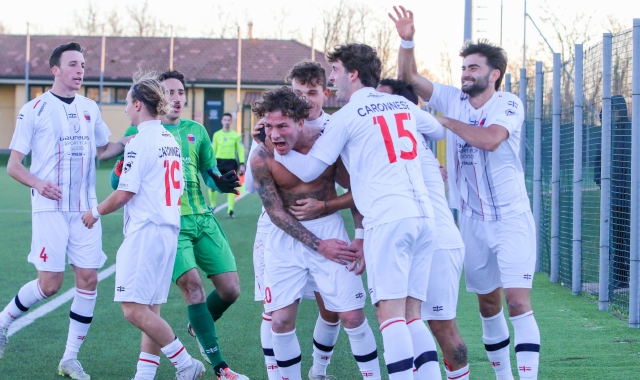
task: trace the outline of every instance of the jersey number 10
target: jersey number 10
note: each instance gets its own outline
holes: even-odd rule
[[[171,206],[171,188],[180,190],[180,181],[175,179],[175,171],[180,169],[180,161],[175,161],[164,160],[165,176],[165,191],[166,189],[165,197],[167,206]],[[179,197],[177,205],[180,205],[180,199]]]
[[[409,113],[398,113],[394,115],[399,138],[406,137],[410,139],[412,144],[412,151],[405,151],[401,150],[400,154],[400,158],[406,160],[413,160],[417,155],[417,142],[412,133],[404,128],[404,120],[410,120],[411,118]],[[374,125],[379,125],[381,130],[390,163],[395,163],[397,160],[393,139],[390,132],[389,127],[384,115],[380,115],[373,118]]]

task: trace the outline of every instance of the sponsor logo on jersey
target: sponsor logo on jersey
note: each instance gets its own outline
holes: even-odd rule
[[[123,172],[126,173],[131,169],[133,163],[132,161],[128,161],[125,165],[124,163],[123,170]]]
[[[87,122],[90,122],[91,120],[91,118],[89,112],[85,110],[84,113],[84,117]]]
[[[121,286],[118,286],[116,289],[116,291],[120,292],[124,292],[125,291],[125,287]]]
[[[70,125],[73,129],[74,133],[79,133],[80,131],[80,125],[76,122],[71,122]]]
[[[122,183],[124,182],[120,181],[118,186],[118,190],[122,189],[126,189],[128,188],[128,184],[126,183]]]
[[[136,157],[137,153],[132,151],[128,151],[127,154],[127,158],[131,158],[132,159]]]
[[[76,118],[77,118],[77,114],[75,113],[68,113],[68,115],[67,115],[69,119]]]
[[[164,131],[160,134],[164,137],[173,137],[173,135],[167,131],[166,130]]]
[[[506,104],[509,104],[507,105],[516,109],[518,108],[518,106],[517,102],[513,101],[510,101]]]
[[[507,116],[511,116],[516,114],[515,110],[511,109],[509,109],[505,111],[505,113]]]
[[[43,102],[42,106],[41,107],[38,112],[37,116],[40,116],[44,109],[47,104],[47,102]]]
[[[181,155],[180,148],[178,147],[163,147],[159,148],[159,158],[170,156],[180,157]]]
[[[194,135],[189,133],[187,136],[188,137],[188,141],[191,143],[195,143],[196,140]]]
[[[59,138],[59,141],[82,141],[89,140],[89,137],[85,135],[82,135],[78,136],[64,136]]]
[[[18,120],[22,120],[24,116],[23,114],[19,114],[18,116]]]
[[[392,102],[388,102],[371,104],[367,105],[363,108],[358,108],[357,112],[361,117],[365,117],[370,113],[378,113],[387,111],[398,110],[405,110],[409,109],[408,103],[403,101],[394,101]]]

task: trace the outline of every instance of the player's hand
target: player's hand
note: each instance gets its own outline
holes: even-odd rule
[[[439,167],[441,175],[442,178],[445,183],[447,182],[448,176],[447,170],[443,167],[445,166],[440,165]]]
[[[245,164],[241,164],[239,165],[238,174],[236,175],[240,176],[244,175],[245,171],[246,173],[246,168]]]
[[[38,191],[38,193],[46,198],[53,200],[58,200],[62,199],[62,192],[60,188],[52,183],[44,180],[39,180],[36,184],[34,188]]]
[[[393,8],[395,12],[395,17],[390,13],[387,14],[395,24],[399,37],[405,41],[409,41],[413,40],[415,33],[415,29],[412,11],[406,9],[402,6],[399,6],[399,10],[395,5]]]
[[[94,218],[91,209],[89,209],[84,212],[82,216],[82,221],[85,226],[89,229],[91,229],[98,219]]]
[[[299,220],[308,220],[312,219],[316,217],[325,211],[325,201],[319,201],[313,198],[305,198],[307,199],[297,200],[295,205],[289,206],[289,212]]]
[[[241,186],[238,178],[235,171],[231,171],[221,176],[215,174],[211,168],[206,172],[211,176],[216,186],[221,192],[226,193],[231,193],[239,195],[239,191],[235,189]]]
[[[355,261],[349,266],[348,271],[355,271],[355,275],[361,275],[365,270],[366,265],[365,263],[363,247],[363,239],[354,239],[351,244],[351,246],[357,248],[360,255],[360,259]]]
[[[135,135],[128,135],[130,136],[126,136],[121,139],[120,142],[121,143],[122,143],[124,147]]]
[[[264,119],[260,119],[256,125],[254,127],[252,133],[252,137],[255,142],[259,144],[263,142],[260,138],[260,135],[263,130],[264,132]]]
[[[360,258],[357,248],[353,247],[348,243],[337,239],[330,239],[326,240],[323,240],[317,250],[321,254],[326,258],[342,265],[349,265],[351,262],[356,261]]]

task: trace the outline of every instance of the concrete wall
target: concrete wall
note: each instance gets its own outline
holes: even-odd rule
[[[15,85],[7,85],[5,86],[0,86],[0,149],[6,149],[8,148],[14,131],[17,118],[20,109],[15,107]]]

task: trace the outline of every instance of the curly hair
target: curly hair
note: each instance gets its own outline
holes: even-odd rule
[[[158,80],[158,76],[153,72],[148,72],[138,71],[133,77],[133,85],[131,88],[131,99],[141,101],[151,116],[162,116],[168,114],[171,109],[169,99],[169,94],[167,88]]]
[[[500,87],[507,68],[507,55],[504,49],[496,45],[491,43],[486,39],[479,39],[477,42],[469,41],[463,46],[459,53],[460,57],[465,58],[470,55],[477,54],[486,58],[488,66],[492,69],[496,69],[500,71],[500,75],[498,79],[495,83],[495,88],[497,92]]]
[[[187,86],[186,85],[184,77],[184,74],[176,70],[169,70],[162,73],[158,76],[158,80],[161,82],[165,81],[167,79],[175,79],[179,80],[182,84],[183,86]]]
[[[419,102],[418,96],[415,94],[414,90],[413,85],[403,81],[390,78],[385,78],[380,81],[379,86],[389,86],[394,94],[402,96],[417,105]]]
[[[283,116],[290,117],[296,122],[301,120],[307,118],[312,107],[303,99],[294,93],[292,89],[286,86],[283,86],[279,88],[265,91],[262,95],[262,99],[254,103],[252,107],[252,111],[258,118],[262,118],[269,112],[280,110]]]
[[[377,87],[380,80],[382,69],[382,63],[375,50],[371,47],[365,44],[357,43],[349,43],[334,47],[334,51],[327,54],[327,62],[332,63],[337,61],[341,61],[346,70],[351,73],[357,71],[361,83],[366,87]]]
[[[303,61],[294,66],[289,74],[285,79],[285,81],[290,82],[294,79],[299,83],[303,85],[309,84],[312,86],[321,85],[324,91],[327,86],[326,72],[320,63],[311,61]]]

